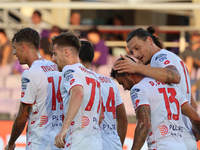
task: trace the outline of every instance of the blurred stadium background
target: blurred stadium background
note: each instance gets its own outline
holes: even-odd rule
[[[109,76],[110,70],[114,62],[119,56],[121,54],[127,54],[126,45],[125,40],[115,40],[107,39],[107,36],[111,34],[126,34],[130,31],[139,27],[145,28],[150,25],[153,25],[156,29],[156,33],[161,39],[168,50],[175,48],[179,50],[179,52],[183,52],[188,45],[189,39],[189,35],[194,32],[199,33],[200,29],[200,0],[0,0],[0,29],[4,29],[9,40],[11,39],[15,31],[23,27],[31,26],[31,18],[32,14],[35,10],[39,10],[42,14],[42,20],[49,25],[42,28],[45,29],[50,29],[51,26],[57,26],[65,30],[79,30],[86,31],[95,26],[101,33],[103,39],[110,50],[109,60],[106,66],[99,68],[98,73]],[[0,66],[0,121],[0,126],[8,127],[10,128],[4,130],[0,129],[0,150],[4,147],[10,133],[11,126],[9,124],[14,118],[17,113],[20,99],[21,83],[21,74],[12,74],[12,65],[7,65],[5,66]],[[123,90],[122,86],[119,86],[120,92],[125,104],[127,113],[129,119],[129,123],[135,123],[135,115],[129,95],[129,92]],[[81,15],[81,25],[70,25],[70,13],[77,10]],[[121,17],[123,22],[122,25],[113,25],[110,23],[110,19],[117,15]],[[23,136],[21,145],[24,145],[24,138]],[[198,96],[196,96],[196,100],[199,100]],[[128,149],[127,145],[124,149]]]

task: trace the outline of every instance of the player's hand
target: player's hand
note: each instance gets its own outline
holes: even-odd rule
[[[65,140],[66,134],[65,132],[62,132],[62,129],[57,135],[55,138],[55,142],[54,145],[59,148],[64,148],[65,146],[65,142],[66,144]]]
[[[6,145],[5,150],[14,150],[15,146],[15,144],[13,145]]]
[[[125,57],[127,56],[119,55],[125,60],[120,60],[116,62],[115,63],[113,67],[113,69],[118,71],[118,73],[126,73],[124,72],[131,73],[135,73],[137,72],[138,64],[134,62],[129,58]]]

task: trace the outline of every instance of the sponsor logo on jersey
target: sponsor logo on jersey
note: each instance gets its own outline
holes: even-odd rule
[[[178,131],[183,132],[183,127],[181,126],[173,125],[169,125],[169,130]]]
[[[155,60],[159,60],[161,62],[167,59],[167,55],[165,54],[162,54],[158,55],[155,59]]]
[[[166,65],[170,63],[170,62],[171,61],[167,60],[163,63]]]
[[[81,128],[85,128],[86,125],[87,127],[90,122],[89,118],[85,116],[81,116]]]
[[[137,91],[138,92],[141,90],[136,88],[132,90],[131,91],[130,93],[131,97],[132,101],[133,100],[138,97]]]
[[[39,127],[43,127],[43,125],[45,125],[48,121],[48,117],[46,116],[41,116],[40,120],[40,124]]]
[[[70,69],[68,70],[66,70],[64,74],[64,78],[69,74],[74,73],[72,72],[76,72],[74,70]]]
[[[26,89],[27,85],[28,82],[29,84],[30,80],[27,78],[22,78],[21,83],[22,81],[22,89]]]
[[[160,133],[163,137],[168,133],[168,129],[167,126],[163,125],[159,126]]]
[[[73,74],[70,74],[66,76],[65,79],[68,81],[73,78]]]
[[[72,85],[74,83],[75,79],[71,79],[73,80],[70,80],[70,85]]]

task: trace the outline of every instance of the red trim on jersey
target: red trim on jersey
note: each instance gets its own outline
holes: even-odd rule
[[[117,107],[125,103],[122,102],[121,104],[115,106]]]
[[[27,103],[20,101],[22,103],[30,105],[33,105],[35,103]]]
[[[139,107],[143,105],[151,106],[148,104],[142,104],[138,106],[135,110],[136,111],[138,107]]]
[[[174,66],[175,67],[174,65],[166,65],[165,68],[170,66]]]
[[[181,105],[181,107],[185,104],[189,102],[189,101],[186,102]]]
[[[80,84],[75,84],[77,85],[73,85],[69,90],[68,94],[70,95],[70,90],[75,86],[79,86],[84,87]]]

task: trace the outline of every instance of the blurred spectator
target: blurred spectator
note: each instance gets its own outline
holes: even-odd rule
[[[80,25],[81,23],[81,14],[79,12],[75,11],[71,13],[70,20],[70,24],[73,25]]]
[[[40,42],[40,53],[43,58],[49,60],[51,60],[52,54],[52,53],[49,49],[49,45],[51,42],[51,38],[58,35],[62,32],[62,29],[57,26],[53,26],[51,30],[50,29],[50,33],[45,33],[46,35],[44,36],[43,37]],[[45,30],[41,33],[43,34],[40,35],[43,35],[44,33],[43,32],[48,32]]]
[[[121,40],[125,41],[127,36],[127,33],[122,32],[118,31],[115,31],[115,33],[110,34],[106,35],[108,36],[107,39],[113,41],[117,41],[115,40],[123,41]],[[124,25],[123,20],[123,18],[119,15],[115,15],[113,18],[109,19],[108,24],[109,25],[118,26],[122,26]]]
[[[50,27],[51,26],[43,21],[42,20],[42,15],[40,11],[36,10],[35,10],[32,15],[32,19],[31,17],[32,21],[32,25],[31,25],[34,29],[38,31],[39,35],[41,33],[43,29],[49,29]]]
[[[183,52],[179,55],[184,61],[188,69],[188,71],[190,75],[191,79],[196,80],[197,78],[197,71],[200,66],[200,35],[196,33],[193,33],[190,38],[190,43],[189,47],[186,48],[184,52]]]
[[[6,35],[4,30],[2,29],[0,29],[0,65],[1,67],[6,65],[7,64],[11,64],[13,61],[13,56],[12,45],[10,41],[8,39]]]
[[[79,27],[81,24],[81,13],[77,11],[73,11],[71,14],[70,19],[70,25],[75,26],[73,27],[77,28],[72,30],[76,36],[83,38],[86,38],[87,36],[87,32],[86,32],[82,30],[76,29],[81,27]]]
[[[88,32],[87,36],[89,41],[93,44],[94,51],[94,55],[93,64],[95,68],[96,66],[96,70],[99,66],[103,65],[106,65],[107,64],[107,60],[109,53],[108,48],[105,44],[105,43],[101,38],[99,30],[98,31],[95,27],[94,29],[90,29]]]
[[[177,55],[179,55],[179,47],[173,47],[169,49],[171,50],[170,51],[176,54]],[[176,39],[172,42],[179,42],[179,39]]]

